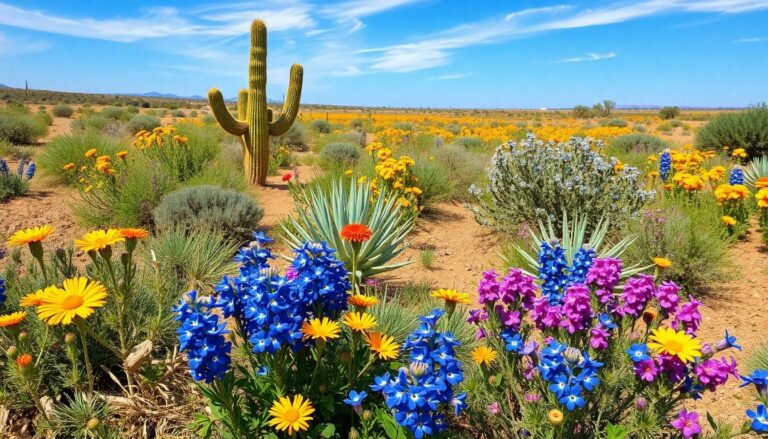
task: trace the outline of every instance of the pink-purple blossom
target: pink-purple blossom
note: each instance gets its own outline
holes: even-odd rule
[[[684,409],[679,412],[678,417],[671,422],[671,425],[681,433],[685,439],[689,439],[701,433],[701,427],[698,420],[699,416],[694,410],[690,412],[686,409]]]
[[[680,288],[676,283],[669,281],[665,281],[658,286],[655,292],[655,297],[660,308],[667,313],[671,313],[676,310],[679,300],[679,294]]]
[[[689,296],[689,300],[681,304],[675,314],[671,326],[676,330],[684,330],[687,334],[695,336],[701,322],[702,317],[698,307],[703,303],[694,298],[693,296]]]
[[[592,265],[587,273],[586,280],[587,285],[594,285],[610,291],[619,283],[622,267],[622,260],[615,258],[597,258],[593,260]]]

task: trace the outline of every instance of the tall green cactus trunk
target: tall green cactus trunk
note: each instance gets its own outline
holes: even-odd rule
[[[267,108],[266,86],[267,78],[266,58],[267,54],[267,35],[265,23],[257,19],[252,22],[249,70],[249,86],[247,90],[241,90],[238,97],[238,120],[229,113],[220,90],[213,88],[209,91],[209,102],[216,119],[224,130],[241,138],[243,145],[243,162],[246,181],[253,184],[265,185],[268,171],[269,155],[269,135],[278,136],[283,134],[290,128],[298,114],[304,69],[296,63],[291,68],[288,96],[284,103],[280,116],[276,121],[272,122],[272,111]]]

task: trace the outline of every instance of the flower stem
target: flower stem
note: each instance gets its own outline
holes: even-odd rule
[[[84,359],[89,386],[89,398],[93,398],[94,386],[94,381],[92,368],[88,352],[86,336],[86,331],[84,323],[81,319],[77,318],[76,320],[76,324],[79,330]]]

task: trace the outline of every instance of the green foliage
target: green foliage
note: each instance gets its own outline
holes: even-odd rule
[[[293,194],[297,205],[296,217],[281,225],[283,234],[289,246],[299,248],[303,242],[317,242],[324,241],[337,250],[337,256],[350,271],[354,248],[350,243],[341,239],[340,232],[346,224],[365,224],[373,232],[371,239],[363,243],[358,255],[357,278],[363,279],[407,265],[411,261],[390,262],[403,253],[408,246],[405,239],[415,225],[415,217],[398,205],[396,197],[383,190],[376,196],[372,195],[370,185],[365,183],[359,184],[353,179],[347,184],[343,178],[333,181],[330,187],[312,186],[307,189],[296,189]]]
[[[329,168],[352,168],[361,156],[361,149],[356,145],[348,143],[332,143],[325,146],[321,153],[321,159],[324,165]]]
[[[304,152],[309,150],[306,128],[304,124],[298,123],[294,123],[288,130],[287,132],[279,136],[274,136],[270,138],[271,147],[272,151],[276,148],[283,147],[291,151]]]
[[[193,234],[201,230],[218,231],[234,242],[244,242],[248,240],[252,231],[255,230],[263,216],[264,212],[253,199],[246,195],[233,190],[227,190],[212,186],[195,186],[181,189],[165,196],[153,213],[155,225],[159,231],[176,230],[182,230],[186,233]]]
[[[330,122],[323,120],[313,120],[311,123],[311,128],[316,132],[322,134],[326,134],[330,133],[331,129]]]
[[[484,148],[485,144],[480,137],[472,136],[465,136],[463,137],[457,137],[452,143],[456,145],[460,146],[468,150],[480,150]]]
[[[186,116],[185,112],[183,110],[177,109],[171,111],[171,116],[179,118],[182,118]]]
[[[465,148],[455,145],[450,144],[436,149],[432,152],[434,158],[434,162],[440,165],[445,171],[450,180],[452,189],[451,199],[458,200],[468,200],[472,197],[468,189],[474,184],[480,184],[486,176],[486,169],[487,156],[479,152],[467,151]]]
[[[73,119],[70,123],[73,130],[82,130],[91,129],[97,131],[103,131],[109,123],[110,121],[103,115],[99,113],[90,113],[76,119]]]
[[[759,369],[764,370],[768,370],[768,343],[763,342],[750,349],[749,355],[744,368],[740,369],[743,375],[748,375],[752,372]]]
[[[618,172],[614,169],[617,159],[604,157],[599,151],[603,148],[601,141],[594,145],[586,139],[575,138],[560,144],[539,141],[532,135],[519,143],[499,146],[492,159],[488,184],[484,190],[472,188],[479,204],[475,211],[478,219],[484,224],[512,233],[518,223],[534,224],[540,221],[551,221],[555,229],[561,229],[563,215],[587,217],[593,223],[588,225],[587,230],[591,231],[601,217],[611,223],[613,228],[619,228],[647,202],[653,198],[654,193],[642,189],[640,182],[640,171],[628,165]]]
[[[611,119],[602,120],[600,123],[601,126],[616,127],[624,127],[628,126],[628,122],[626,120],[619,118],[609,118]]]
[[[601,103],[593,104],[593,112],[597,115],[601,117],[609,117],[612,113],[616,105],[614,101],[609,100],[605,100]]]
[[[57,436],[78,439],[90,439],[96,437],[106,439],[116,439],[120,437],[119,433],[111,428],[106,422],[111,413],[111,411],[105,401],[100,397],[89,399],[81,393],[77,393],[70,399],[55,407],[51,421],[52,429]],[[88,425],[91,420],[97,420],[95,428],[89,428]]]
[[[661,152],[665,149],[669,148],[669,144],[662,139],[656,136],[645,134],[627,134],[625,135],[619,136],[610,141],[610,147],[615,150],[620,150],[628,153],[653,154]]]
[[[12,171],[4,172],[0,169],[0,202],[4,201],[11,198],[23,196],[29,190],[29,181],[22,175],[18,175]],[[4,163],[1,157],[0,162]]]
[[[32,155],[29,150],[10,143],[8,141],[0,139],[0,157],[9,158],[13,160],[20,160],[24,159],[27,160],[31,159]]]
[[[161,125],[161,120],[157,117],[146,114],[136,114],[127,122],[126,127],[130,134],[135,134],[141,131],[150,131],[155,128]]]
[[[128,113],[125,109],[118,107],[107,107],[102,110],[101,114],[104,118],[113,120],[117,121],[120,120],[124,120],[130,117],[130,113]]]
[[[53,119],[50,114],[48,114],[45,110],[41,110],[36,113],[36,115],[42,123],[43,123],[47,126],[49,126],[53,125]]]
[[[680,113],[680,108],[676,106],[666,106],[661,108],[659,112],[659,116],[663,119],[675,119]]]
[[[424,268],[429,269],[433,269],[434,257],[434,250],[430,248],[425,248],[420,251],[419,256],[421,264]]]
[[[21,145],[36,143],[39,138],[46,135],[48,131],[48,126],[47,121],[38,116],[32,115],[27,112],[11,111],[7,109],[0,109],[0,141],[7,141],[13,144]]]
[[[53,107],[52,112],[55,117],[69,118],[73,115],[74,111],[70,106],[64,105],[57,105]]]
[[[584,105],[578,105],[573,108],[572,113],[573,118],[582,118],[584,119],[593,117],[592,109]]]
[[[755,183],[759,178],[768,177],[768,156],[760,156],[752,159],[747,165],[743,167],[745,184],[754,192],[756,191]]]
[[[697,202],[666,198],[657,201],[647,207],[640,216],[628,224],[627,232],[637,237],[635,244],[626,252],[626,260],[642,264],[648,263],[653,257],[664,257],[673,261],[673,266],[665,271],[665,275],[679,283],[682,287],[692,290],[727,277],[728,270],[731,265],[728,254],[729,240],[724,237],[719,208],[713,200],[708,197]],[[705,293],[706,289],[698,292]]]
[[[696,147],[703,150],[720,150],[724,145],[732,149],[739,148],[744,148],[750,158],[768,154],[768,106],[762,104],[742,112],[721,114],[697,131],[695,143]]]
[[[406,122],[397,122],[392,125],[392,129],[396,129],[411,132],[414,130],[414,126],[412,123]]]
[[[211,292],[211,286],[216,284],[225,275],[233,274],[236,270],[232,257],[238,249],[238,244],[226,238],[223,233],[209,230],[197,230],[193,233],[180,229],[170,229],[149,240],[148,247],[153,250],[154,256],[146,255],[146,264],[157,263],[157,271],[156,282],[160,282],[160,288],[164,291],[169,291],[172,296],[195,289],[204,292]]]
[[[450,199],[454,191],[454,185],[451,175],[448,170],[435,161],[429,160],[417,160],[412,169],[413,174],[418,178],[418,186],[422,191],[420,203],[426,210],[436,203]]]
[[[93,131],[85,131],[56,137],[37,155],[37,163],[43,173],[59,182],[72,185],[77,184],[78,173],[65,171],[63,167],[69,163],[75,164],[76,168],[90,163],[89,159],[84,156],[89,149],[96,148],[102,154],[113,156],[117,152],[128,147],[119,143],[115,140]]]

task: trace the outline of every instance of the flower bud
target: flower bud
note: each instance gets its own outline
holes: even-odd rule
[[[648,404],[648,402],[645,398],[641,397],[638,397],[635,402],[635,406],[637,410],[643,411],[647,408]]]
[[[497,379],[496,375],[491,375],[488,379],[489,384],[495,386],[497,383]]]
[[[18,341],[21,342],[25,342],[29,339],[29,335],[28,332],[24,331],[23,331],[18,334]]]
[[[653,307],[649,307],[644,311],[642,316],[643,320],[646,325],[650,325],[658,316],[658,311],[657,309]]]
[[[576,364],[580,362],[582,357],[581,352],[577,349],[573,347],[567,347],[563,353],[563,357],[570,362]]]
[[[17,347],[13,345],[6,349],[6,356],[11,359],[16,359],[17,356],[19,352]]]
[[[364,410],[362,413],[361,418],[362,416],[363,421],[368,421],[372,419],[372,412],[369,410]]]
[[[324,383],[320,383],[318,387],[319,391],[323,393],[326,392],[327,388],[327,385]]]
[[[558,409],[553,409],[549,411],[547,416],[549,421],[552,425],[558,425],[562,423],[564,418],[563,412]]]
[[[71,346],[75,344],[77,340],[77,335],[71,332],[69,332],[65,334],[64,339],[65,344]]]
[[[426,374],[428,367],[427,363],[419,362],[412,362],[409,367],[409,371],[414,378],[420,377]]]
[[[66,261],[66,252],[65,250],[61,248],[57,248],[55,251],[55,255],[57,259],[63,263],[67,262]]]
[[[356,429],[352,428],[349,433],[348,438],[351,439],[359,439],[360,437],[360,436]]]
[[[348,351],[342,351],[340,355],[340,360],[344,363],[348,363],[352,360],[352,356],[350,352]]]
[[[641,335],[639,331],[632,331],[630,334],[630,339],[633,341],[638,341],[641,337]]]
[[[97,428],[100,424],[100,423],[99,419],[96,418],[92,418],[88,420],[87,425],[86,425],[89,430],[93,430]]]

